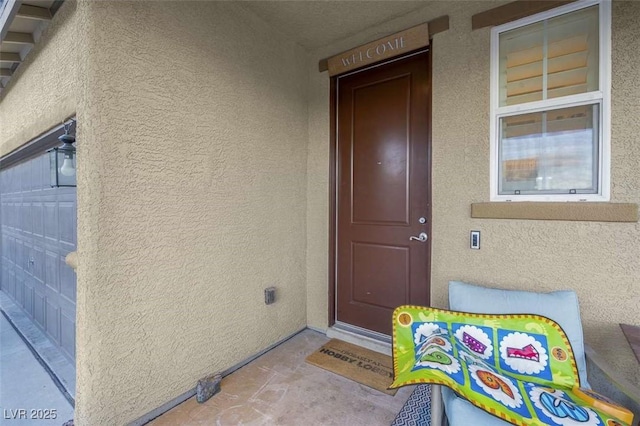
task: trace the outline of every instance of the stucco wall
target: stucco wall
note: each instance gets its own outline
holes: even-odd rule
[[[5,155],[76,113],[77,102],[78,62],[85,51],[77,31],[79,20],[76,11],[78,4],[74,1],[66,1],[54,17],[47,29],[12,77],[8,85],[0,95],[0,156]]]
[[[317,61],[395,30],[400,30],[445,14],[450,16],[451,29],[435,36],[433,47],[433,71],[432,186],[433,190],[432,271],[432,301],[435,306],[447,307],[447,284],[449,280],[458,279],[497,287],[546,291],[558,289],[573,289],[578,293],[587,342],[634,382],[640,381],[640,369],[618,327],[619,322],[637,324],[640,301],[640,225],[636,223],[604,223],[470,219],[470,203],[489,201],[489,76],[490,28],[471,31],[471,15],[498,5],[486,2],[434,2],[419,11],[315,52],[310,63],[310,127],[308,171],[308,239],[308,324],[321,329],[327,326],[327,255],[329,119],[328,76],[317,72]],[[637,166],[640,162],[640,73],[639,27],[635,24],[640,18],[640,3],[618,1],[613,4],[612,202],[640,202],[640,174]],[[471,229],[482,231],[482,250],[469,250],[469,233]]]
[[[306,326],[305,269],[306,231],[307,92],[308,80],[306,53],[237,5],[226,2],[92,2],[86,5],[90,27],[85,41],[91,53],[84,68],[83,104],[85,132],[78,156],[83,160],[78,173],[78,367],[76,425],[111,425],[127,423],[194,387],[199,377],[228,368]],[[277,286],[276,304],[265,306],[263,288]]]

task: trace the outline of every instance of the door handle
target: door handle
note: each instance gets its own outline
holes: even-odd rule
[[[424,232],[423,232],[419,234],[419,236],[412,236],[408,239],[411,241],[414,240],[422,242],[426,242],[428,238],[428,235]]]

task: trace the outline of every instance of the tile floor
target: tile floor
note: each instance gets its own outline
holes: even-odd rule
[[[317,367],[307,364],[304,358],[330,339],[322,334],[311,330],[305,330],[222,380],[222,391],[201,405],[193,397],[149,423],[153,426],[180,425],[323,425],[389,425],[412,392],[413,387],[402,388],[393,397]]]

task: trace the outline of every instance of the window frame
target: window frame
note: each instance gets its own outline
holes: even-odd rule
[[[611,0],[582,0],[498,26],[493,27],[491,32],[490,95],[490,202],[514,202],[527,201],[550,202],[608,202],[610,198],[610,179],[611,101]],[[594,103],[599,103],[598,177],[598,192],[593,194],[525,194],[521,195],[509,194],[499,194],[499,127],[500,117],[536,112],[563,107],[579,106]],[[501,107],[499,105],[499,62],[500,58],[499,45],[499,37],[501,33],[561,15],[597,5],[599,9],[599,90],[585,93]]]

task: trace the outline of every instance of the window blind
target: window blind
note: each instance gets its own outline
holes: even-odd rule
[[[500,34],[500,106],[507,106],[559,97],[598,90],[598,7],[589,7],[577,13],[560,16]]]

